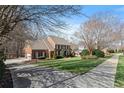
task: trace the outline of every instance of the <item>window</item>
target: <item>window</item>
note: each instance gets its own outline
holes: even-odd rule
[[[70,46],[68,44],[68,49],[70,49]]]
[[[68,55],[68,51],[66,51],[66,57]]]
[[[60,44],[60,50],[62,48]]]
[[[55,48],[58,49],[58,45],[56,45]]]
[[[58,51],[56,51],[56,55],[58,55]]]
[[[68,45],[66,45],[66,49],[68,49]]]
[[[67,44],[66,49],[68,49],[68,45]]]
[[[60,51],[58,51],[58,55],[60,55]]]
[[[32,58],[35,58],[35,52],[32,52]]]
[[[60,49],[60,45],[58,45],[58,49]]]
[[[42,56],[42,51],[39,51],[38,53],[38,57]]]
[[[42,52],[42,56],[45,57],[45,52]]]
[[[64,49],[66,49],[66,45],[64,45]]]

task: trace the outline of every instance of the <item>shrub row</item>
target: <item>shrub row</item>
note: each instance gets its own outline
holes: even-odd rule
[[[89,55],[89,51],[86,49],[84,49],[83,51],[82,49],[81,56],[85,56]]]
[[[63,56],[59,55],[54,58],[56,59],[65,58]]]
[[[93,51],[93,55],[97,56],[98,57],[104,57],[105,55],[106,54],[102,51],[98,49],[94,49]]]
[[[97,57],[104,57],[105,56],[104,52],[98,49],[94,49],[92,53],[92,55],[96,56]],[[88,50],[87,49],[84,49],[83,51],[82,49],[81,56],[88,56],[90,54]]]
[[[37,58],[39,59],[46,59],[46,56],[41,56],[39,57]]]
[[[56,59],[64,58],[64,56],[59,55],[57,56],[53,57]],[[37,58],[39,59],[46,59],[48,57],[42,56],[40,57]],[[76,57],[73,55],[68,55],[70,56],[65,56],[68,57]]]
[[[108,49],[107,52],[111,53],[115,53],[116,52],[112,49]]]
[[[107,52],[112,53],[120,53],[124,52],[124,50],[122,49],[116,50],[118,49],[113,50],[115,49],[108,49]]]

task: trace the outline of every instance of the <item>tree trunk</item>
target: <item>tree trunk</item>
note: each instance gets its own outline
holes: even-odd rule
[[[89,48],[88,50],[90,55],[91,57],[92,55],[93,49]]]

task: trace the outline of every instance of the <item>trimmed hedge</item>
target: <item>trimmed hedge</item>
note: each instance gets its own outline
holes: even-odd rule
[[[122,53],[124,51],[120,49],[119,51],[118,49],[118,53]]]
[[[94,49],[92,53],[92,55],[96,56],[97,57],[104,57],[105,56],[104,52],[98,49]],[[83,59],[88,58],[89,53],[90,54],[88,50],[87,49],[83,49],[85,50],[82,50],[81,54],[82,58],[85,58]]]
[[[106,54],[102,51],[98,49],[94,49],[93,51],[93,55],[97,56],[98,57],[104,57],[105,55]]]
[[[83,51],[82,49],[81,56],[84,56],[89,55],[89,51],[87,49],[84,49]]]
[[[63,56],[59,55],[55,57],[56,59],[65,58]]]
[[[110,53],[114,53],[116,52],[112,49],[111,49],[106,50]]]
[[[42,56],[38,57],[38,59],[46,59],[46,57],[45,56]]]

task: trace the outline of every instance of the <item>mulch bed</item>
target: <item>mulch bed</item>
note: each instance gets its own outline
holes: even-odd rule
[[[1,80],[0,78],[0,88],[13,88],[13,84],[11,75],[10,70],[6,68],[5,71],[4,75],[3,76]]]
[[[22,64],[31,64],[39,62],[43,62],[41,61],[45,62],[43,61],[48,60],[50,59],[33,59],[29,61],[26,61]]]

